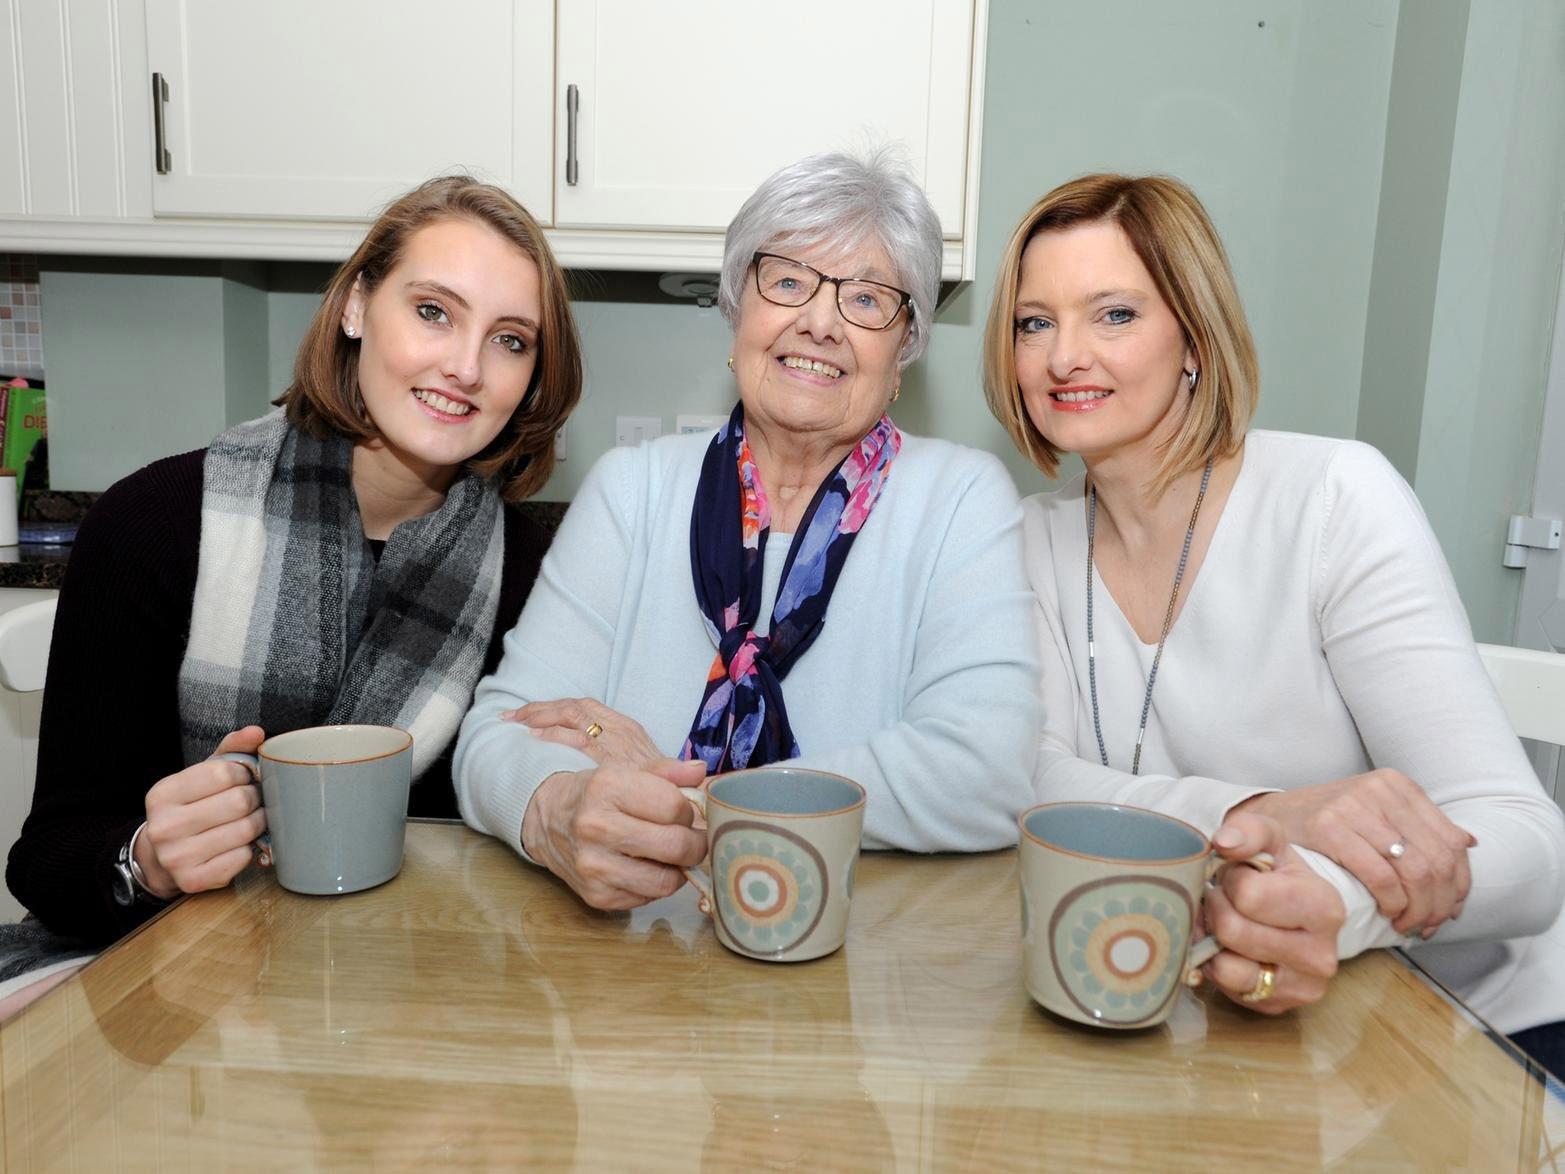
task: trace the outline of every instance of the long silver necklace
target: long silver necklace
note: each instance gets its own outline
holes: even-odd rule
[[[1187,563],[1199,515],[1209,483],[1213,463],[1209,459],[1205,467],[1178,563],[1155,655],[1147,680],[1134,752],[1131,775],[1139,775],[1139,766],[1155,682],[1164,648],[1173,620],[1180,587]],[[1109,766],[1100,719],[1096,680],[1093,611],[1094,547],[1097,498],[1095,485],[1089,488],[1088,505],[1086,584],[1086,616],[1090,690],[1094,728],[1102,765]]]

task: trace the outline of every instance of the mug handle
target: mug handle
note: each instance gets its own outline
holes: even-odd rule
[[[713,909],[713,898],[710,875],[698,867],[682,870],[687,880],[696,890],[700,896],[699,905],[700,911],[710,917]],[[691,803],[704,821],[706,818],[706,806],[707,792],[700,788],[680,787],[679,791],[684,798]]]
[[[1185,981],[1187,986],[1195,986],[1200,980],[1200,967],[1223,949],[1214,935],[1208,934],[1191,944],[1187,958]],[[1270,872],[1275,866],[1275,858],[1269,853],[1262,851],[1244,860],[1227,860],[1214,853],[1208,857],[1207,884],[1211,884],[1229,867],[1246,866],[1261,872]]]
[[[259,760],[256,755],[240,752],[226,752],[222,754],[213,756],[212,761],[239,763],[247,768],[255,785],[259,786],[261,781]],[[259,852],[259,861],[263,867],[272,864],[271,840],[270,831],[263,831],[254,842]]]
[[[227,762],[236,762],[246,767],[250,773],[254,783],[259,784],[261,776],[258,756],[242,752],[227,752],[213,757],[210,761]]]

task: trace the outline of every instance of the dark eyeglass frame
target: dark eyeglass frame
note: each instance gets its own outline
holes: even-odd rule
[[[894,326],[905,308],[910,323],[915,315],[912,295],[901,289],[884,283],[862,278],[829,276],[809,265],[779,254],[757,251],[752,255],[751,266],[758,295],[772,304],[797,308],[808,304],[814,297],[822,284],[831,283],[836,287],[836,303],[843,320],[861,329],[882,331]],[[869,285],[895,293],[900,299],[898,307],[883,326],[867,326],[852,319],[843,308],[841,292],[843,282]],[[760,262],[767,258],[779,260],[807,271],[817,277],[817,284],[804,299],[796,303],[782,302],[768,296],[761,286],[759,271]]]

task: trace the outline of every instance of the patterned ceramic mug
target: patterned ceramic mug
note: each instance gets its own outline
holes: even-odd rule
[[[1189,971],[1210,959],[1221,948],[1210,935],[1192,943],[1196,914],[1208,882],[1224,864],[1205,836],[1188,823],[1148,810],[1103,803],[1070,802],[1039,805],[1020,815],[1020,865],[1025,986],[1033,999],[1051,1012],[1088,1025],[1112,1028],[1145,1028],[1164,1021]],[[1272,868],[1272,859],[1264,853],[1242,863],[1264,870]]]
[[[772,961],[802,961],[830,954],[844,943],[867,795],[858,783],[823,771],[770,765],[720,776],[701,789],[681,789],[707,820],[709,874],[687,869],[686,876],[701,895],[703,910],[712,917],[718,940],[728,949],[745,956]]]

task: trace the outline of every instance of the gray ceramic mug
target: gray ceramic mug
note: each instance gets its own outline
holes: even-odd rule
[[[339,725],[300,729],[265,739],[256,755],[226,753],[219,759],[244,764],[260,784],[277,881],[285,888],[303,894],[351,893],[377,886],[396,876],[402,866],[408,800],[411,783],[412,734],[391,726]]]

